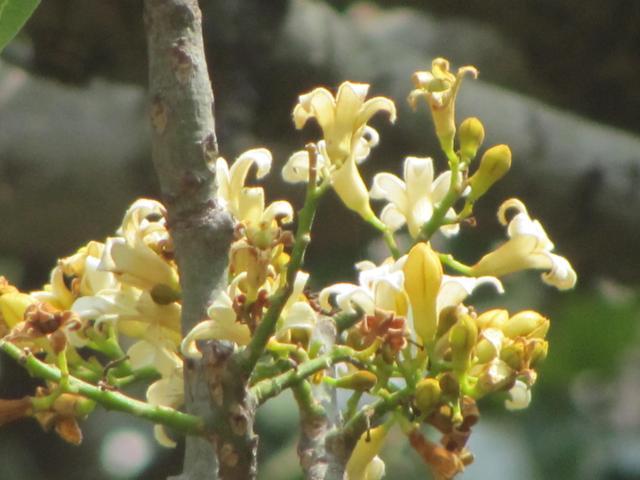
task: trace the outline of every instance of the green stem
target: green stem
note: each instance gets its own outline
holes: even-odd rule
[[[285,389],[297,384],[314,374],[335,364],[349,360],[355,353],[352,349],[347,347],[337,346],[332,352],[308,361],[301,364],[296,368],[271,379],[263,380],[257,383],[250,389],[259,404],[261,404],[279,394]]]
[[[401,257],[401,253],[398,247],[393,234],[389,227],[376,217],[374,216],[366,221],[377,230],[382,233],[385,242],[392,256],[396,260]]]
[[[298,215],[298,224],[293,247],[287,271],[286,284],[277,291],[272,298],[272,302],[256,330],[249,345],[243,353],[244,357],[241,361],[245,374],[249,376],[265,349],[268,341],[275,331],[277,321],[292,291],[296,274],[303,264],[305,252],[310,240],[310,233],[317,208],[320,200],[327,189],[326,184],[318,187],[310,180],[304,204]]]
[[[203,420],[198,417],[180,412],[171,408],[160,406],[153,406],[147,403],[129,397],[118,392],[107,390],[80,380],[72,376],[67,376],[70,390],[92,400],[109,409],[125,412],[188,434],[201,434],[204,426]],[[64,375],[58,368],[37,359],[34,355],[7,341],[0,341],[0,349],[6,353],[24,367],[32,376],[61,384]]]
[[[458,261],[450,254],[446,254],[440,253],[439,256],[440,259],[443,264],[467,276],[471,276],[471,267],[463,263]]]
[[[446,214],[459,198],[461,191],[461,186],[458,177],[459,170],[458,161],[456,155],[452,153],[447,155],[451,169],[451,178],[448,192],[434,211],[432,216],[429,221],[424,224],[416,241],[429,241],[433,235],[443,224]]]

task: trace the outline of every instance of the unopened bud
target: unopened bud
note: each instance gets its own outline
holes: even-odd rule
[[[377,381],[377,376],[371,372],[365,370],[361,370],[354,373],[336,379],[335,386],[339,388],[349,389],[362,392],[368,391],[376,385]]]
[[[424,378],[416,385],[415,396],[415,403],[419,410],[424,414],[428,414],[437,406],[440,401],[441,393],[441,389],[439,381],[434,378]]]
[[[365,475],[369,465],[380,451],[389,429],[388,424],[384,424],[366,431],[360,436],[346,466],[346,478],[355,479],[366,478]]]
[[[455,372],[461,373],[468,369],[471,353],[477,342],[478,332],[474,321],[468,314],[460,315],[458,323],[453,326],[449,334],[449,342],[452,354],[452,365]]]
[[[52,406],[52,410],[62,416],[81,418],[85,417],[92,412],[96,405],[94,401],[86,398],[79,395],[67,393],[63,393],[57,397]]]
[[[549,320],[541,315],[537,312],[531,310],[527,310],[518,313],[511,317],[508,322],[504,325],[502,329],[505,335],[510,338],[522,337],[533,338],[545,338],[547,332],[549,328],[550,324]]]
[[[500,355],[501,360],[505,362],[509,367],[516,371],[520,371],[526,366],[527,362],[526,346],[525,346],[524,342],[518,341],[502,348]]]
[[[13,328],[19,322],[23,321],[25,312],[28,306],[35,303],[35,299],[26,294],[17,292],[11,292],[0,296],[0,315],[9,329]]]
[[[458,133],[461,157],[468,161],[472,160],[476,155],[479,148],[484,141],[485,133],[483,125],[479,119],[475,117],[471,117],[464,120],[460,126]]]
[[[476,323],[479,329],[483,330],[489,328],[494,328],[502,330],[503,326],[508,322],[509,318],[509,314],[507,310],[501,309],[492,309],[484,312],[476,318]]]
[[[480,165],[476,171],[469,179],[469,183],[471,190],[469,197],[469,201],[475,201],[487,192],[491,186],[503,177],[508,171],[511,165],[512,155],[510,149],[507,145],[496,145],[487,150],[483,155],[480,161]]]
[[[412,309],[415,329],[424,344],[432,344],[437,330],[437,318],[436,303],[442,280],[443,271],[439,256],[433,251],[428,243],[417,243],[410,251],[403,269],[405,277],[405,290],[408,295]]]
[[[156,285],[151,289],[150,294],[154,302],[160,305],[168,305],[181,299],[181,293],[178,291],[167,285],[162,283]]]
[[[530,356],[529,366],[533,368],[539,363],[545,360],[548,354],[548,342],[543,340],[538,340],[533,347]]]

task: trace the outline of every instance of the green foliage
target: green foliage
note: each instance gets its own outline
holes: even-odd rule
[[[13,39],[31,16],[40,2],[40,0],[0,0],[0,52]]]

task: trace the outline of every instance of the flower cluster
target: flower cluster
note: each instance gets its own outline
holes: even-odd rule
[[[473,206],[509,169],[513,158],[508,145],[494,145],[481,152],[485,128],[475,116],[456,123],[455,100],[465,74],[477,75],[477,69],[467,66],[451,74],[447,60],[435,59],[431,71],[416,72],[409,102],[415,109],[422,98],[430,109],[447,167],[438,174],[431,157],[406,156],[402,179],[390,172],[376,173],[369,189],[358,169],[379,142],[378,132],[367,123],[380,111],[396,121],[394,101],[381,96],[367,100],[368,85],[344,82],[335,96],[323,87],[300,96],[293,112],[294,127],[301,129],[312,119],[319,124],[323,137],[290,156],[281,171],[285,181],[306,183],[305,203],[297,216],[296,233],[286,229],[294,220],[294,208],[284,199],[267,203],[264,187],[247,184],[253,169],[258,181],[270,172],[273,155],[263,147],[243,152],[231,165],[221,157],[215,162],[216,200],[234,217],[234,237],[228,252],[228,282],[209,306],[206,317],[184,336],[181,332],[181,289],[166,209],[157,201],[141,198],[129,208],[116,235],[101,242],[90,242],[55,266],[43,290],[24,294],[0,277],[0,346],[15,345],[44,363],[46,385],[29,398],[0,401],[0,424],[30,415],[74,444],[81,440],[77,420],[89,414],[95,403],[71,387],[76,378],[111,392],[136,381],[148,381],[147,402],[166,414],[184,403],[183,361],[200,358],[202,341],[229,341],[248,369],[245,387],[258,405],[287,388],[293,388],[302,412],[317,411],[328,397],[320,387],[348,390],[352,395],[345,405],[333,404],[326,408],[341,409],[331,435],[343,435],[352,450],[345,468],[349,480],[382,478],[385,464],[378,455],[390,430],[398,426],[437,478],[452,478],[473,460],[466,443],[480,415],[476,401],[488,395],[502,396],[508,409],[525,408],[530,402],[538,364],[547,356],[549,319],[528,309],[512,314],[501,308],[480,312],[468,301],[475,290],[485,284],[497,294],[505,294],[502,276],[528,269],[541,270],[543,282],[562,290],[574,287],[577,276],[567,259],[557,254],[540,221],[532,219],[524,203],[512,197],[498,208],[498,221],[507,228],[508,240],[472,265],[465,265],[446,252],[437,252],[430,241],[437,233],[453,237],[463,228],[473,228]],[[309,273],[302,270],[305,250],[312,237],[313,217],[324,194],[332,188],[345,206],[382,235],[391,256],[357,263],[357,283],[338,283],[321,288],[317,294],[308,291]],[[176,445],[160,422],[155,429],[156,438],[166,446]],[[394,237],[406,226],[410,246],[402,252]],[[439,444],[427,439],[428,429],[442,434]],[[378,216],[371,201],[384,202]]]

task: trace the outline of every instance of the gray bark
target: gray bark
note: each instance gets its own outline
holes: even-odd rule
[[[224,287],[228,247],[231,241],[233,228],[230,216],[214,199],[215,177],[209,166],[218,154],[213,113],[213,95],[209,80],[202,39],[200,10],[195,0],[146,0],[145,5],[145,21],[148,36],[150,116],[152,131],[152,155],[169,218],[169,227],[174,241],[182,291],[182,331],[184,336],[206,316],[206,310],[216,294]],[[215,408],[210,389],[220,377],[220,369],[228,355],[228,347],[215,344],[200,361],[185,361],[185,409],[210,421]],[[182,480],[200,480],[217,478],[217,467],[213,426],[209,421],[210,438],[187,438]]]

